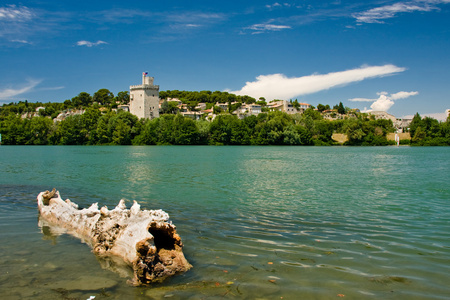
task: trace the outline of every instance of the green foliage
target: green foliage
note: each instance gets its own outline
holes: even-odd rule
[[[446,146],[450,145],[450,123],[448,117],[446,122],[440,122],[435,119],[429,117],[421,118],[418,113],[414,116],[410,125],[411,145],[416,146]]]
[[[118,93],[114,100],[120,104],[124,105],[128,105],[130,101],[130,96],[128,91],[122,91]]]
[[[160,114],[165,114],[169,112],[169,105],[167,100],[165,99],[161,104],[160,110]]]
[[[237,109],[244,103],[255,103],[255,99],[247,96],[238,96],[224,92],[203,91],[199,92],[173,91],[160,92],[161,98],[167,99],[162,104],[160,118],[149,120],[140,120],[135,116],[123,110],[116,112],[111,109],[118,104],[125,104],[129,102],[129,92],[119,92],[116,98],[108,89],[99,89],[92,98],[88,93],[82,92],[75,97],[62,103],[30,103],[23,101],[0,105],[0,132],[5,145],[151,145],[208,145],[334,145],[332,138],[334,132],[347,134],[348,140],[347,145],[389,145],[394,143],[386,139],[387,134],[395,131],[391,120],[378,120],[365,114],[354,114],[344,119],[331,121],[323,119],[320,110],[330,109],[328,105],[318,105],[318,110],[308,109],[302,114],[291,115],[278,111],[266,112],[241,119],[229,113]],[[416,113],[410,126],[411,141],[402,139],[401,144],[422,145],[450,145],[450,119],[443,123],[428,117],[422,118]],[[200,102],[206,102],[208,109],[212,107],[215,113],[222,113],[213,120],[201,120],[195,121],[180,114],[174,115],[177,111],[177,102],[167,101],[168,98],[179,98],[192,109]],[[69,116],[60,122],[55,119],[61,112],[76,109],[83,109],[84,113]],[[228,103],[226,111],[214,106],[215,102]],[[343,104],[335,106],[342,114]],[[258,98],[261,105],[265,104],[265,98]],[[103,104],[103,113],[99,104],[94,104],[94,101]],[[298,101],[294,100],[291,105],[296,106]]]
[[[0,133],[2,133],[2,143],[6,145],[44,145],[48,143],[48,137],[53,129],[53,123],[51,119],[44,117],[35,117],[31,119],[23,119],[19,116],[10,113],[7,117],[0,121]]]
[[[350,118],[346,120],[341,120],[335,124],[340,127],[338,131],[346,134],[349,140],[345,143],[346,145],[379,146],[388,145],[393,144],[386,139],[386,134],[394,131],[393,125],[391,120],[382,120],[384,119],[376,120],[372,119],[368,120],[365,116],[361,116],[358,118]]]
[[[317,106],[317,110],[320,112],[322,112],[326,110],[329,110],[330,108],[331,107],[327,104],[328,105],[324,105],[319,103]]]
[[[336,109],[337,109],[338,113],[341,114],[345,114],[346,112],[345,107],[344,107],[342,102],[340,102]]]
[[[113,104],[114,96],[112,92],[111,92],[107,89],[101,89],[94,93],[93,100],[93,101],[98,103],[101,105],[109,105]]]
[[[215,92],[207,91],[199,91],[201,92],[193,91],[187,91],[171,90],[166,91],[160,91],[159,95],[161,99],[175,98],[181,100],[184,104],[188,104],[189,102],[204,103],[226,103],[237,102],[249,104],[257,102],[255,101],[257,100],[249,96],[243,96],[231,94],[227,92],[213,91]]]
[[[80,92],[76,97],[72,98],[71,103],[72,106],[76,108],[87,107],[92,104],[93,100],[93,99],[89,94],[85,92]]]
[[[167,101],[165,98],[161,105],[160,114],[174,114],[178,112],[178,110],[177,103],[172,101]]]

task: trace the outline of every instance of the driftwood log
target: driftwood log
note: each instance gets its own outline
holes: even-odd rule
[[[92,247],[94,253],[101,257],[110,258],[117,261],[118,258],[133,269],[134,277],[130,282],[134,285],[141,285],[160,282],[169,277],[187,271],[192,267],[186,259],[182,251],[183,244],[180,237],[176,232],[176,227],[169,220],[169,215],[161,210],[141,210],[139,204],[135,201],[131,208],[127,210],[124,200],[120,200],[119,204],[111,211],[105,206],[99,209],[97,203],[92,204],[88,209],[78,209],[78,205],[68,200],[62,200],[58,191],[54,189],[51,191],[41,192],[37,198],[40,217],[48,224],[55,225],[62,228],[69,233],[81,239]]]

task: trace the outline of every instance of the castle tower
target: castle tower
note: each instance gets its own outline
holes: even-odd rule
[[[154,84],[154,78],[147,76],[149,72],[144,72],[142,75],[142,85],[134,85],[130,86],[130,113],[134,114],[139,118],[154,119],[159,117],[159,86]]]

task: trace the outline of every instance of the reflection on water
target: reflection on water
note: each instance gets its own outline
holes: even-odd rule
[[[53,245],[57,245],[57,238],[64,234],[70,234],[76,238],[80,239],[80,242],[87,244],[92,250],[93,245],[91,241],[86,239],[82,236],[74,232],[70,232],[64,228],[51,223],[39,216],[38,219],[38,227],[40,228],[43,235],[43,240],[51,241]],[[116,273],[121,277],[129,279],[133,279],[134,274],[132,268],[127,265],[123,260],[117,257],[111,256],[100,256],[96,254],[94,255],[102,268]]]
[[[7,154],[8,160],[0,158],[5,171],[0,176],[0,270],[0,293],[4,299],[86,299],[93,294],[98,299],[197,299],[202,298],[259,299],[330,299],[343,297],[351,299],[445,299],[450,293],[447,282],[450,269],[449,175],[450,153],[444,148],[385,147],[381,148],[256,147],[18,147]],[[193,269],[162,284],[143,288],[134,288],[126,285],[126,279],[103,268],[109,264],[98,260],[87,245],[68,235],[52,236],[42,235],[37,224],[36,196],[40,191],[57,187],[64,197],[86,206],[93,202],[114,207],[121,198],[136,199],[145,208],[167,210],[185,244],[184,252]],[[51,170],[37,169],[32,157],[40,157],[39,166],[54,163]]]

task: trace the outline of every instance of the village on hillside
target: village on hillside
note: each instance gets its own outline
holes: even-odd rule
[[[142,77],[142,85],[134,85],[130,86],[130,103],[126,105],[118,105],[118,109],[126,110],[141,118],[154,118],[167,111],[164,106],[173,108],[172,112],[181,114],[194,120],[205,119],[212,122],[218,114],[225,113],[234,114],[240,119],[250,116],[256,116],[264,112],[279,111],[291,115],[304,113],[308,109],[312,108],[320,112],[323,118],[327,120],[337,120],[356,116],[361,111],[358,109],[343,108],[342,102],[334,107],[326,106],[319,104],[317,108],[307,103],[300,103],[296,100],[274,100],[267,103],[262,96],[256,103],[228,102],[216,102],[215,104],[199,102],[195,106],[189,105],[178,98],[163,98],[159,97],[159,86],[153,84],[154,78],[148,76],[148,72],[143,72]],[[380,111],[373,111],[368,113],[376,120],[380,119],[391,120],[398,133],[402,133],[411,123],[412,119],[400,119],[386,112]]]
[[[159,92],[159,86],[154,84],[154,79],[145,71],[142,75],[142,84],[130,86],[129,91],[122,91],[115,95],[107,89],[100,89],[92,95],[84,92],[62,102],[51,102],[45,103],[23,101],[0,105],[0,133],[3,137],[3,143],[10,145],[128,145],[132,144],[139,145],[165,144],[182,145],[206,144],[213,145],[371,145],[409,144],[414,145],[450,145],[450,121],[442,122],[429,117],[422,118],[418,113],[411,119],[401,119],[382,111],[361,112],[357,109],[346,107],[340,102],[334,106],[319,104],[315,107],[297,100],[284,100],[276,99],[269,101],[262,97],[256,99],[249,96],[217,91],[202,91],[198,92],[171,90]]]

